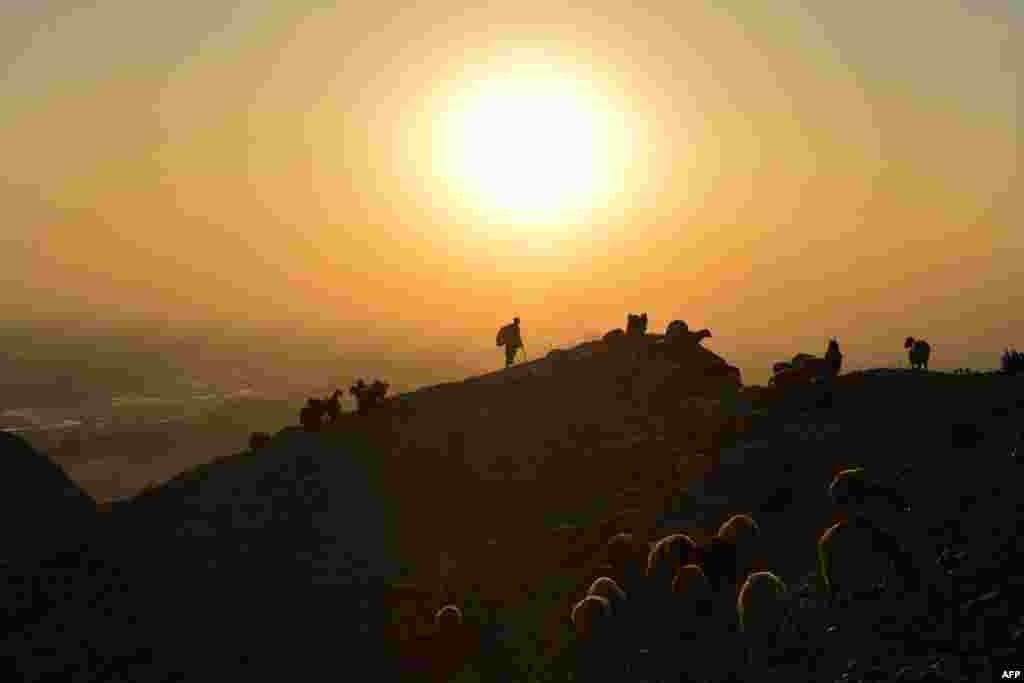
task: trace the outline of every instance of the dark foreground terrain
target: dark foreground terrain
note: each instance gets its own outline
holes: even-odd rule
[[[570,680],[579,649],[568,614],[595,578],[608,572],[605,544],[616,532],[630,531],[641,544],[681,531],[704,543],[732,513],[751,513],[762,529],[761,568],[774,570],[787,584],[796,608],[785,656],[746,670],[738,634],[721,634],[711,678],[790,681],[991,680],[991,669],[1021,648],[1021,465],[1012,457],[1024,419],[1024,385],[1019,377],[876,370],[838,376],[828,405],[820,392],[739,388],[721,360],[701,348],[693,358],[662,358],[596,344],[491,375],[398,396],[370,416],[347,414],[317,434],[286,427],[258,452],[246,451],[184,474],[131,500],[98,506],[51,462],[11,435],[2,435],[4,528],[1,660],[17,680],[332,680],[425,680],[433,666],[431,616],[444,603],[460,605],[472,636],[454,680],[515,681]],[[913,554],[927,586],[914,596],[889,590],[856,609],[829,606],[815,574],[817,537],[838,518],[825,491],[834,473],[858,465],[902,491],[910,509],[893,517],[892,528]],[[649,648],[620,644],[630,674],[607,671],[609,680],[649,680]]]

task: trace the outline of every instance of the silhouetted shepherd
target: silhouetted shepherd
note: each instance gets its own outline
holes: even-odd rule
[[[323,400],[313,398],[309,398],[306,405],[300,412],[300,422],[304,430],[310,432],[319,432],[323,424],[325,409]]]
[[[516,354],[520,348],[524,348],[521,336],[520,323],[520,319],[516,317],[513,322],[499,329],[496,336],[496,346],[505,346],[505,367],[510,367],[514,362]]]
[[[648,322],[648,317],[646,312],[638,315],[634,314],[627,314],[627,321],[626,334],[631,337],[638,336],[642,336],[646,333]]]
[[[931,346],[925,341],[911,337],[907,337],[903,348],[908,349],[909,362],[912,369],[922,369],[927,370],[930,356]]]

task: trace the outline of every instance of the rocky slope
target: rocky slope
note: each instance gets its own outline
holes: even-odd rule
[[[680,530],[705,539],[731,512],[751,512],[771,540],[764,561],[800,595],[802,639],[772,675],[779,680],[896,680],[944,666],[950,680],[982,680],[983,655],[1019,645],[1020,590],[1009,564],[1020,559],[1019,468],[1009,455],[1024,416],[1024,392],[1017,378],[948,376],[931,373],[858,373],[838,378],[827,408],[812,394],[743,389],[725,362],[700,348],[669,354],[654,336],[624,345],[591,343],[498,373],[395,397],[371,416],[346,415],[320,435],[282,429],[267,448],[224,458],[120,504],[59,513],[84,525],[60,542],[54,535],[48,557],[9,563],[7,584],[31,587],[13,596],[34,609],[9,609],[3,654],[27,680],[52,669],[82,680],[198,680],[273,672],[302,680],[339,677],[365,663],[385,680],[418,655],[430,612],[448,600],[460,603],[479,634],[479,646],[462,675],[480,680],[567,680],[573,637],[567,619],[570,607],[602,569],[604,541],[617,531],[631,530],[644,541]],[[879,607],[902,616],[899,635],[867,629],[825,607],[813,578],[815,539],[834,520],[824,490],[833,473],[849,465],[863,465],[882,478],[899,480],[913,506],[898,523],[922,564],[932,565],[943,601],[920,623],[891,595]],[[43,513],[48,503],[41,497],[9,512],[8,520]],[[40,491],[67,485],[39,483]]]

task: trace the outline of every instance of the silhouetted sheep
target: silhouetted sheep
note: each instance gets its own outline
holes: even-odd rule
[[[697,544],[686,534],[677,533],[665,537],[656,542],[649,552],[647,562],[646,575],[651,582],[653,591],[657,594],[670,589],[672,581],[679,568],[697,560],[698,556]]]
[[[570,617],[579,640],[589,640],[593,638],[602,636],[609,626],[608,621],[611,616],[611,607],[609,602],[606,598],[595,595],[588,595],[574,605]]]
[[[826,353],[824,357],[817,357],[810,354],[802,353],[796,354],[790,362],[780,362],[773,364],[773,375],[768,384],[781,387],[802,384],[814,381],[824,382],[833,379],[841,370],[842,356],[838,343],[835,339],[831,339],[828,344]]]
[[[730,578],[735,581],[745,577],[751,572],[760,553],[760,542],[761,531],[756,521],[749,514],[735,514],[725,521],[716,532],[715,537],[731,545],[734,564],[728,568],[731,572]]]
[[[615,575],[614,577],[619,586],[625,590],[628,595],[636,591],[642,581],[647,560],[648,550],[628,532],[622,532],[613,536],[606,544],[607,557]]]
[[[341,413],[340,397],[342,393],[341,390],[336,389],[330,397],[324,402],[325,413],[328,420],[332,423],[336,422],[339,418]]]
[[[828,488],[828,495],[834,505],[848,514],[862,516],[879,521],[889,513],[899,514],[909,510],[909,503],[901,493],[894,488],[868,478],[863,467],[843,469],[835,475]]]
[[[350,389],[350,394],[357,400],[357,412],[365,415],[381,403],[389,388],[389,384],[376,379],[371,385],[367,386],[363,380],[359,379]]]
[[[663,668],[668,680],[687,680],[695,677],[699,680],[706,680],[711,672],[709,667],[715,664],[715,653],[726,630],[714,618],[715,614],[712,589],[707,577],[699,565],[690,563],[678,569],[672,583],[672,614],[665,627],[675,641],[669,644],[663,664]]]
[[[300,423],[306,431],[313,432],[319,431],[323,423],[324,409],[323,402],[319,399],[309,398],[306,405],[300,412]]]
[[[927,370],[930,356],[931,347],[926,341],[913,338],[908,336],[905,341],[904,348],[908,350],[909,361],[912,369],[922,369]]]
[[[736,603],[737,614],[741,631],[744,637],[747,653],[747,662],[752,665],[762,660],[767,653],[778,644],[778,639],[786,626],[788,615],[788,594],[786,585],[777,575],[770,571],[754,572],[747,577],[739,593]]]
[[[634,336],[642,336],[646,333],[648,322],[647,312],[640,315],[628,314],[627,317],[627,322],[626,335],[631,337]]]
[[[435,614],[434,619],[434,623],[439,632],[447,632],[454,628],[463,625],[463,615],[461,609],[455,605],[449,604],[439,609]]]
[[[859,467],[845,469],[836,474],[830,483],[828,489],[828,494],[833,503],[838,506],[846,506],[852,503],[863,503],[867,487],[867,482],[864,468]]]
[[[470,642],[468,640],[462,612],[457,606],[450,604],[444,606],[435,613],[434,619],[435,633],[433,646],[434,652],[434,680],[439,682],[451,680],[464,666],[466,660],[469,655]]]
[[[626,594],[614,579],[607,577],[599,577],[592,583],[587,592],[587,595],[594,595],[605,598],[608,602],[612,614],[616,615],[620,613],[627,598]]]
[[[681,320],[674,320],[668,324],[664,337],[666,343],[673,344],[699,344],[703,339],[712,337],[711,333],[707,328],[694,332],[690,331],[686,322]]]
[[[255,451],[265,447],[270,444],[272,439],[271,435],[265,432],[253,432],[250,437],[249,442],[249,446],[250,450]]]
[[[683,616],[688,620],[695,620],[711,616],[712,602],[712,591],[710,582],[704,571],[698,564],[691,563],[682,566],[677,571],[672,581],[671,588],[673,595],[677,596],[677,607],[682,609]],[[696,625],[696,621],[691,621],[691,625]]]
[[[906,585],[916,589],[915,571],[909,557],[894,536],[864,517],[855,517],[849,520],[839,522],[830,527],[823,533],[818,542],[818,575],[832,602],[845,603],[878,594],[894,578],[902,578]]]
[[[614,679],[616,673],[620,673],[623,653],[619,650],[621,643],[613,642],[616,634],[608,600],[596,595],[588,595],[574,605],[570,615],[570,619],[576,634],[576,655],[575,680],[586,682],[591,681],[606,680],[611,672]]]
[[[587,596],[597,596],[603,598],[608,602],[611,619],[609,623],[607,636],[612,639],[623,649],[627,649],[626,644],[631,638],[633,634],[630,633],[630,621],[635,616],[635,612],[630,612],[631,605],[627,600],[627,595],[615,581],[608,577],[599,577],[591,585],[587,592]]]

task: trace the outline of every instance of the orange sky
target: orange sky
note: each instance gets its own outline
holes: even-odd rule
[[[30,317],[68,311],[80,315],[298,322],[312,330],[363,323],[367,332],[338,339],[342,347],[452,344],[483,364],[494,360],[490,339],[498,325],[517,314],[536,350],[624,324],[626,311],[649,311],[654,329],[677,317],[715,332],[709,347],[737,359],[820,350],[837,335],[854,364],[896,363],[908,333],[932,340],[938,367],[958,367],[973,353],[987,357],[1022,339],[1020,93],[1024,12],[1011,0],[902,2],[772,3],[771,11],[734,3],[575,4],[531,1],[472,7],[445,0],[410,9],[388,1],[315,10],[297,3],[211,1],[143,8],[126,0],[101,0],[91,10],[60,0],[0,12],[0,207],[0,315]],[[524,225],[468,205],[445,176],[432,141],[446,109],[480,80],[523,71],[523,64],[578,84],[600,100],[614,126],[600,135],[595,155],[617,144],[630,156],[603,169],[622,192],[599,197],[578,224]]]

